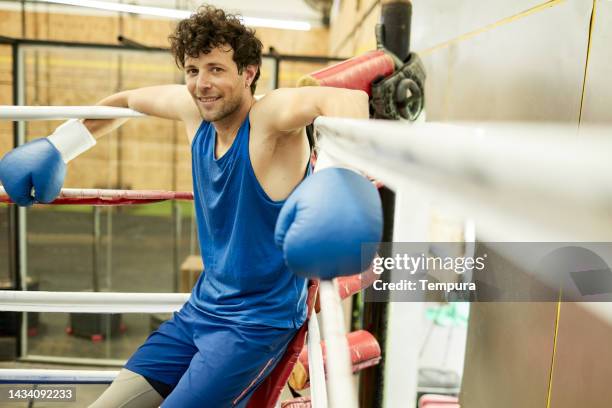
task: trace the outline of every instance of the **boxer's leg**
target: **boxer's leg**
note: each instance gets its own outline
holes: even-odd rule
[[[132,356],[126,364],[124,369],[111,385],[91,407],[100,408],[129,407],[137,408],[149,406],[157,407],[178,382],[188,367],[194,355],[198,351],[193,342],[190,317],[186,316],[185,307],[168,321],[163,323]]]
[[[157,331],[153,332],[144,343],[130,358],[124,367],[148,379],[170,386],[169,392],[176,385],[188,367],[194,354],[198,351],[194,344],[190,326],[185,324],[183,309],[180,313],[176,313],[172,319],[162,324]],[[164,392],[159,392],[165,397]]]
[[[106,390],[89,408],[150,408],[157,407],[162,403],[163,399],[161,395],[155,390],[143,376],[123,368],[113,382]]]
[[[218,408],[240,406],[244,406],[256,388],[270,373],[281,358],[289,342],[296,333],[296,329],[284,329],[265,327],[238,327],[225,322],[221,323],[207,320],[198,324],[200,331],[196,335],[196,343],[198,350],[187,370],[175,388],[163,403],[161,407],[179,407],[184,408],[208,406]]]

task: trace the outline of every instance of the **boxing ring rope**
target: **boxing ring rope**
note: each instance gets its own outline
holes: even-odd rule
[[[335,357],[328,358],[326,363],[328,381],[327,386],[329,407],[334,408],[338,407],[357,408],[358,405],[351,365],[348,342],[347,343],[343,312],[335,281],[320,281],[319,295],[321,310],[323,332],[327,350],[326,355]],[[314,394],[316,399],[321,390],[313,389]],[[325,373],[315,372],[313,376],[321,376]]]
[[[0,120],[18,121],[76,119],[84,118],[93,119],[137,118],[147,116],[139,112],[126,108],[102,106],[22,106],[0,105]]]
[[[320,330],[316,313],[313,313],[308,322],[307,344],[309,367],[309,373],[311,380],[311,401],[313,407],[325,407],[327,403],[327,392],[325,384],[324,365],[324,361],[322,352]],[[310,366],[314,367],[311,370]]]
[[[511,240],[521,236],[520,241],[584,241],[609,240],[612,229],[612,220],[609,215],[609,201],[612,196],[612,162],[608,159],[612,146],[609,128],[601,127],[582,128],[578,130],[576,126],[554,124],[468,124],[414,123],[409,125],[396,121],[361,120],[319,117],[315,122],[320,141],[320,148],[335,161],[353,166],[382,182],[394,190],[417,187],[423,199],[433,198],[455,211],[474,219],[478,226],[480,237],[495,241]]]
[[[40,312],[93,313],[165,313],[177,311],[189,298],[189,293],[116,293],[94,292],[56,292],[34,291],[0,291],[0,310],[12,312]]]
[[[193,200],[193,192],[187,192],[162,191],[154,190],[127,190],[105,189],[85,189],[63,188],[57,198],[51,204],[57,205],[64,204],[93,205],[105,206],[126,205],[154,203],[167,200]],[[12,203],[4,188],[0,185],[0,203]]]
[[[46,369],[0,369],[0,384],[110,384],[119,373],[117,370],[68,370]]]

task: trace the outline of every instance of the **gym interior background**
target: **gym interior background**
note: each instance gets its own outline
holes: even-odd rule
[[[608,78],[612,68],[612,0],[414,0],[410,47],[421,56],[426,69],[426,115],[428,121],[526,121],[594,124],[612,121],[612,85]],[[462,407],[541,407],[544,394],[554,407],[608,407],[612,392],[605,382],[589,379],[610,377],[608,341],[612,332],[606,323],[568,304],[559,321],[558,304],[472,304],[468,327],[460,310],[423,342],[423,364],[446,368],[462,377]],[[13,83],[13,48],[6,40],[0,46],[0,104],[12,105],[15,85],[22,87],[25,105],[89,105],[117,90],[182,81],[182,75],[164,49],[174,21],[33,2],[0,1],[0,37],[41,41],[22,45],[21,84]],[[198,254],[191,205],[182,203],[163,203],[129,208],[55,207],[36,206],[27,210],[26,282],[30,290],[69,291],[106,290],[132,292],[178,292],[193,278],[188,256]],[[181,124],[148,118],[133,120],[100,141],[98,147],[77,158],[70,166],[65,187],[96,188],[191,190],[189,149]],[[347,58],[375,48],[374,27],[380,16],[381,0],[334,0],[325,25],[318,14],[298,0],[314,27],[308,31],[256,28],[270,56],[265,59],[257,94],[281,86],[294,86],[299,77],[341,58]],[[100,364],[117,364],[126,359],[156,323],[155,316],[124,314],[102,342],[65,333],[74,316],[54,313],[28,315],[27,333],[18,351],[9,332],[17,325],[6,317],[0,352],[9,361],[19,354],[24,361]],[[15,279],[12,268],[8,205],[0,205],[0,283],[10,288]],[[461,235],[462,222],[435,210],[430,221],[431,240],[450,241]],[[26,123],[27,141],[50,133],[60,122],[36,121]],[[0,156],[13,147],[13,124],[0,121]],[[199,2],[139,0],[137,4],[194,9]],[[558,342],[554,374],[551,368],[553,338]],[[219,1],[212,4],[238,9],[237,1]],[[282,58],[278,56],[322,57],[318,60]],[[80,48],[61,43],[90,43]],[[122,49],[105,49],[102,45],[118,45]]]

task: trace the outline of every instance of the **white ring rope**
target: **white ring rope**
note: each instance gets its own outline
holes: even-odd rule
[[[328,407],[333,408],[358,408],[357,395],[355,389],[349,347],[346,335],[342,306],[335,281],[321,280],[319,289],[319,293],[321,309],[323,336],[326,346],[326,361],[328,384]]]
[[[586,127],[578,130],[576,126],[555,124],[464,124],[420,123],[408,124],[396,121],[364,120],[318,117],[315,122],[322,151],[341,164],[348,164],[383,182],[394,190],[419,188],[420,193],[462,215],[474,218],[481,238],[491,241],[517,240],[517,235],[523,241],[609,241],[612,237],[612,220],[609,216],[609,205],[612,194],[612,161],[608,158],[612,147],[609,127]]]
[[[56,292],[34,291],[0,291],[0,310],[18,312],[62,312],[95,313],[161,313],[177,311],[188,299],[190,294],[186,293],[116,293],[94,292]]]
[[[110,384],[120,372],[115,370],[83,370],[39,369],[0,369],[0,384]]]
[[[309,377],[310,381],[310,391],[312,408],[327,408],[327,392],[325,386],[325,378],[324,361],[322,353],[320,332],[319,328],[318,319],[316,313],[312,313],[308,322],[307,344]]]
[[[0,120],[20,121],[31,120],[50,120],[73,119],[105,119],[146,117],[142,113],[126,108],[103,106],[22,106],[0,105]]]
[[[375,177],[384,176],[383,182],[396,184],[405,180],[408,172],[417,169],[442,177],[451,183],[459,179],[484,185],[491,189],[525,190],[587,200],[608,200],[612,193],[612,162],[608,156],[612,149],[611,128],[594,127],[577,130],[576,126],[553,124],[468,124],[421,123],[407,124],[399,121],[361,120],[320,117],[315,120],[315,125],[322,137],[324,150],[332,149],[338,160],[350,162],[368,160],[359,168]],[[391,168],[397,165],[401,166],[398,171],[388,172]]]

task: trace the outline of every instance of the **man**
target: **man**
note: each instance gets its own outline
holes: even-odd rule
[[[310,151],[304,128],[319,115],[368,118],[368,96],[364,92],[332,88],[277,89],[258,101],[253,96],[259,74],[262,44],[237,18],[211,6],[204,6],[189,18],[180,22],[170,39],[176,63],[184,69],[186,85],[165,85],[121,92],[99,101],[100,105],[126,107],[150,115],[184,122],[192,149],[194,194],[201,250],[206,269],[183,308],[151,335],[129,360],[115,381],[92,406],[97,407],[145,407],[162,405],[172,407],[209,407],[244,406],[255,389],[274,367],[297,330],[305,321],[306,280],[291,273],[285,264],[282,252],[274,242],[275,224],[284,201],[308,173]],[[50,201],[56,196],[63,181],[64,163],[96,143],[91,136],[100,137],[120,125],[123,120],[87,120],[68,122],[57,129],[49,138],[33,141],[9,153],[0,163],[0,178],[14,201],[21,205]]]

